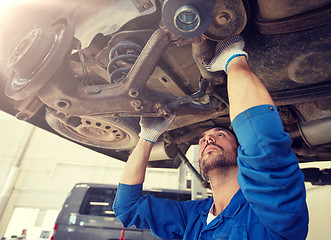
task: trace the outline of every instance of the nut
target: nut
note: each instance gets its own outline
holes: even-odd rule
[[[139,94],[139,92],[137,90],[131,89],[129,91],[129,96],[131,96],[133,98],[137,97]]]
[[[132,100],[130,104],[132,105],[130,106],[137,107],[141,106],[142,102],[139,100],[133,100],[133,102]]]
[[[225,12],[218,12],[215,16],[214,21],[215,19],[216,24],[220,26],[228,24],[228,23],[231,19],[231,15],[229,13]]]

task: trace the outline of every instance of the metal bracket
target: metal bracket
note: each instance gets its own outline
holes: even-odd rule
[[[153,3],[149,0],[132,0],[132,1],[140,13],[145,11],[151,8],[152,6],[153,8]]]

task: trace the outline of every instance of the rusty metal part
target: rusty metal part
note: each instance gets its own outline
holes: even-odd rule
[[[139,96],[139,91],[138,91],[135,89],[130,89],[128,94],[130,97],[135,98]]]
[[[46,111],[53,116],[56,117],[57,120],[66,125],[73,128],[78,127],[81,123],[81,118],[76,116],[70,116],[62,112],[58,111],[55,109],[48,107],[46,107]]]
[[[195,131],[190,131],[186,133],[178,134],[177,135],[172,137],[172,142],[179,145],[184,144],[185,144],[189,143],[193,141],[205,131],[205,129],[201,130],[199,129],[201,128],[197,128],[193,130]]]
[[[155,105],[166,101],[162,97],[155,95],[147,94],[145,87],[146,83],[153,71],[161,55],[169,42],[167,35],[168,32],[162,29],[158,29],[154,33],[144,48],[130,71],[123,81],[119,83],[98,85],[98,91],[94,91],[92,95],[88,87],[76,81],[67,79],[71,76],[70,70],[67,66],[63,66],[46,86],[37,93],[40,99],[49,106],[60,111],[64,111],[67,114],[72,116],[91,115],[109,113],[116,113],[120,115],[125,112],[127,115],[145,113],[155,113],[156,110]],[[57,96],[70,102],[71,106],[65,110],[58,107],[59,100]],[[130,101],[134,99],[141,102],[140,106],[133,106]]]
[[[184,126],[190,126],[188,125],[198,124],[211,119],[219,119],[220,117],[221,116],[228,115],[228,108],[225,107],[225,105],[220,105],[213,108],[212,107],[210,111],[196,111],[197,113],[194,112],[194,108],[193,110],[187,107],[181,106],[176,109],[177,116],[175,120],[169,128],[168,131],[175,129],[180,128]],[[196,126],[191,130],[195,132],[195,127],[199,127],[197,126],[199,125],[193,125]],[[185,143],[183,142],[185,141],[181,142],[179,143]]]
[[[145,46],[131,70],[124,80],[119,83],[109,84],[103,84],[92,86],[87,86],[80,82],[80,77],[75,78],[68,63],[64,62],[53,77],[47,83],[44,87],[37,92],[39,99],[49,107],[65,115],[67,119],[72,119],[76,116],[108,114],[110,116],[139,116],[143,115],[154,116],[160,115],[165,116],[171,112],[166,108],[166,104],[174,99],[172,97],[161,95],[155,91],[146,89],[146,83],[150,76],[153,72],[160,57],[170,41],[167,30],[161,29],[156,30]],[[182,114],[199,115],[206,115],[215,113],[220,114],[218,108],[194,109],[184,106],[179,109],[185,109]],[[66,120],[64,121],[68,125],[72,125]],[[56,115],[61,119],[60,115]]]
[[[69,50],[73,41],[74,29],[71,23],[65,19],[61,19],[52,25],[52,32],[48,33],[44,32],[41,30],[32,30],[15,50],[9,60],[9,64],[14,70],[6,86],[6,95],[15,100],[21,100],[31,96],[44,86],[58,69]],[[40,49],[39,46],[46,46],[46,49]],[[51,40],[51,47],[49,44],[49,40]],[[23,67],[27,65],[29,67]]]
[[[169,106],[167,106],[163,104],[158,104],[154,107],[156,107],[156,114],[159,116],[168,117],[171,113],[171,112],[168,107]]]
[[[330,81],[331,75],[331,69],[327,63],[330,63],[331,49],[331,43],[330,39],[331,27],[331,23],[317,28],[313,28],[309,30],[299,32],[275,35],[265,35],[252,31],[250,37],[246,38],[246,45],[245,49],[250,57],[249,64],[254,72],[263,82],[269,92],[281,91],[291,89],[299,89],[304,87],[302,83],[306,84],[315,83],[320,83]],[[306,95],[306,101],[311,97],[317,97],[310,94],[310,96]],[[278,74],[274,74],[276,70]],[[314,85],[309,86],[313,87]]]
[[[90,80],[88,74],[87,68],[85,63],[84,54],[82,50],[82,46],[80,41],[78,39],[74,39],[74,43],[73,43],[78,52],[79,57],[82,69],[83,81],[86,85],[88,85],[90,84]]]
[[[282,121],[286,123],[286,125],[289,125],[297,122],[297,117],[294,111],[295,110],[293,110],[287,106],[281,106],[277,108],[280,116],[282,120]]]
[[[182,97],[187,95],[187,92],[190,93],[190,91],[187,91],[186,88],[187,86],[182,83],[181,78],[176,75],[172,74],[170,67],[166,66],[164,67],[165,64],[162,64],[162,68],[158,66],[157,65],[152,75],[149,79],[146,85],[146,88],[155,91],[160,91],[159,95],[170,95],[178,97]]]
[[[327,7],[306,13],[278,20],[270,21],[264,21],[259,19],[255,19],[255,24],[259,32],[263,34],[278,34],[296,32],[305,30],[324,25],[331,23],[331,6]]]
[[[234,36],[239,34],[244,28],[247,22],[248,17],[246,11],[245,6],[242,0],[218,0],[215,5],[214,10],[212,23],[204,34],[207,38],[215,41],[219,41],[228,39]]]
[[[88,72],[88,76],[92,79],[94,84],[98,83],[97,82],[97,78],[100,77],[104,80],[109,81],[109,75],[106,68],[108,63],[102,63],[97,60],[97,55],[103,50],[104,46],[108,43],[109,37],[107,37],[102,34],[97,34],[93,39],[88,47],[82,50],[84,59],[84,62]],[[78,75],[82,76],[83,74],[82,63],[80,55],[78,51],[70,56],[71,61],[70,64],[72,68]],[[73,41],[79,41],[77,38]],[[107,57],[106,60],[107,62]]]
[[[204,39],[199,42],[192,43],[192,55],[198,67],[202,77],[205,79],[210,80],[216,85],[216,84],[220,84],[224,82],[225,77],[225,73],[221,72],[222,71],[217,72],[213,72],[207,71],[206,67],[204,66],[203,62],[208,62],[211,60],[215,53],[215,42],[213,42],[207,39]]]
[[[310,85],[295,89],[291,90],[291,89],[282,91],[272,92],[270,94],[274,101],[276,105],[277,106],[295,104],[306,102],[308,98],[310,102],[311,101],[324,100],[329,98],[331,93],[331,83],[327,82],[318,84],[312,85]]]
[[[268,21],[283,19],[304,13],[324,7],[330,5],[330,0],[307,0],[303,1],[289,0],[257,0],[258,13],[260,18]]]
[[[153,8],[153,3],[149,0],[132,0],[133,3],[140,13],[145,11],[151,8],[152,6]]]
[[[202,78],[200,81],[200,90],[195,93],[191,95],[189,95],[185,97],[178,98],[167,105],[171,109],[173,109],[178,106],[183,104],[191,102],[200,98],[204,96],[206,93],[207,88],[209,84],[208,80]]]
[[[156,89],[153,83],[152,89],[161,91],[169,93],[176,96],[182,96],[176,93],[183,92],[185,96],[194,92],[198,89],[198,83],[200,78],[200,74],[199,70],[194,61],[192,57],[192,50],[191,45],[186,45],[179,47],[174,45],[170,45],[162,55],[162,59],[160,59],[159,66],[160,71],[156,76],[154,71],[152,78],[160,75],[162,82],[167,83],[162,80],[162,76],[159,74],[165,74],[164,76],[170,80],[168,84]],[[170,84],[175,88],[166,90]],[[147,83],[150,83],[151,78]]]
[[[16,118],[20,120],[26,121],[36,114],[39,109],[44,105],[37,97],[31,97],[33,98],[23,100],[25,101],[21,101],[19,106],[18,107],[19,112],[16,114]]]
[[[156,65],[163,52],[169,43],[168,32],[160,28],[153,33],[153,34],[143,49],[137,60],[133,66],[130,72],[128,73],[127,78],[128,85],[133,86],[139,91],[141,88],[145,86],[148,79],[153,72]]]
[[[133,105],[134,110],[138,112],[139,111],[141,111],[144,107],[141,102],[140,100],[134,100],[132,101],[131,102],[132,107]]]

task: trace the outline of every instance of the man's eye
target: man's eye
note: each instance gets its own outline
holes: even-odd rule
[[[223,133],[219,133],[218,136],[224,136],[224,134]]]

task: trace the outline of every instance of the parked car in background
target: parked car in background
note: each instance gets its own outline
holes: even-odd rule
[[[122,224],[115,216],[112,206],[116,195],[117,186],[113,185],[84,183],[79,183],[75,185],[65,201],[56,220],[54,228],[54,232],[51,240],[109,240],[113,239],[119,240],[123,233],[126,240],[147,240],[158,239],[153,236],[149,230],[145,230],[137,229],[133,226],[124,230]],[[149,190],[145,190],[143,194],[149,194],[156,197],[179,201],[191,200],[191,192],[187,191],[159,189],[153,189]]]
[[[81,0],[62,1],[28,0],[11,2],[1,13],[0,48],[0,109],[30,123],[106,155],[125,161],[137,142],[140,129],[138,122],[141,116],[166,117],[174,111],[178,116],[169,130],[163,134],[153,151],[149,167],[177,168],[181,162],[178,152],[184,153],[191,145],[196,143],[202,131],[211,126],[230,126],[228,101],[226,89],[226,76],[224,72],[210,73],[205,70],[203,62],[211,59],[216,43],[240,34],[244,37],[251,67],[269,90],[279,111],[285,129],[293,139],[293,149],[300,163],[331,161],[331,70],[330,66],[331,48],[331,0],[305,0],[299,1],[277,0],[124,0],[99,0],[95,1]],[[310,169],[307,180],[320,184],[330,183],[330,170]]]

